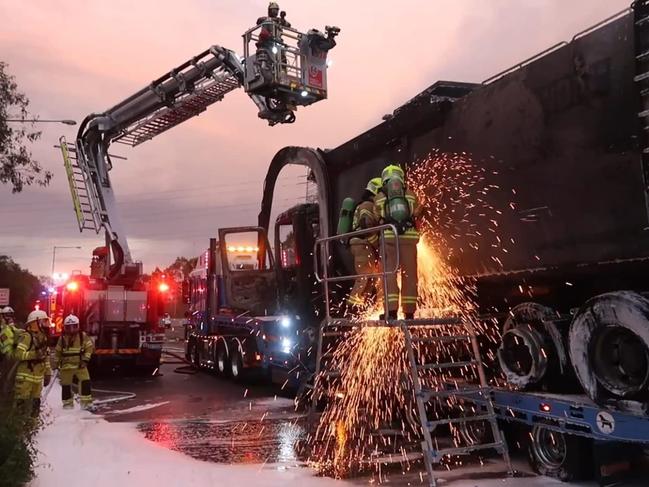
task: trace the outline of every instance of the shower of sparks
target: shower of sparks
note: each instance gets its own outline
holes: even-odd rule
[[[380,466],[374,459],[388,454],[400,460],[405,470],[410,467],[406,448],[421,441],[420,424],[416,409],[404,335],[400,328],[363,326],[364,321],[378,319],[383,304],[368,299],[368,308],[354,319],[358,326],[346,330],[341,340],[324,345],[321,375],[316,379],[321,397],[311,398],[316,401],[326,400],[326,406],[313,433],[311,459],[321,472],[338,478],[348,476],[371,465]],[[489,203],[489,195],[500,188],[489,183],[491,173],[475,164],[464,154],[432,153],[408,172],[408,185],[417,195],[424,212],[418,226],[421,236],[418,246],[418,318],[457,316],[472,324],[482,338],[498,344],[498,327],[477,320],[477,308],[474,301],[475,288],[471,280],[462,277],[452,264],[487,245],[493,252],[491,259],[498,270],[507,251],[505,244],[514,242],[499,235],[499,217],[503,214]],[[464,361],[470,359],[470,342],[414,342],[416,360],[420,363]],[[476,369],[467,367],[435,371],[420,371],[419,376],[423,387],[437,390],[478,381]],[[449,405],[462,414],[473,414],[474,406],[453,397],[428,408],[429,420],[448,417]],[[450,327],[418,327],[410,330],[415,338],[428,338],[467,332]],[[449,441],[456,447],[471,441],[454,426]],[[514,207],[513,203],[506,203],[510,212]],[[489,352],[486,360],[493,359],[493,352]]]

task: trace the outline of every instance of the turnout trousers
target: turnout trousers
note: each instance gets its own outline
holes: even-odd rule
[[[417,247],[418,237],[412,237],[408,235],[399,237],[399,269],[397,273],[386,276],[388,296],[388,310],[392,312],[398,311],[399,307],[399,299],[401,296],[401,305],[404,313],[409,314],[416,312],[418,295],[417,288],[418,284],[417,269]],[[388,272],[395,268],[397,257],[397,247],[394,238],[386,238],[386,258],[385,267]],[[401,287],[399,288],[397,276],[400,274],[401,278]]]

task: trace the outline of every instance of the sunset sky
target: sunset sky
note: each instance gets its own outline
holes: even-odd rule
[[[113,147],[112,152],[129,158],[117,161],[111,174],[134,258],[144,261],[146,271],[171,263],[179,255],[191,257],[201,252],[219,227],[255,224],[266,170],[275,152],[287,145],[332,148],[380,122],[381,117],[439,79],[478,82],[582,30],[629,5],[631,0],[349,0],[284,0],[279,3],[293,26],[303,31],[334,24],[342,28],[329,74],[329,100],[298,110],[296,124],[270,128],[257,117],[256,108],[242,90],[232,93],[205,113],[136,148]],[[242,53],[241,34],[266,12],[267,0],[110,0],[0,0],[0,60],[9,63],[9,69],[30,99],[32,112],[42,118],[70,118],[80,122],[87,114],[108,108],[211,45],[217,44]],[[12,195],[9,186],[0,186],[0,254],[7,254],[36,274],[50,274],[53,245],[83,246],[82,250],[58,250],[56,271],[88,270],[90,251],[104,239],[90,232],[79,233],[59,151],[53,148],[61,134],[73,141],[77,127],[42,123],[43,137],[32,147],[34,156],[55,175],[50,186],[26,188],[21,195]],[[289,207],[304,195],[304,169],[294,169],[281,177],[275,206]]]

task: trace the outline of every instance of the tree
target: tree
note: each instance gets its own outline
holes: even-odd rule
[[[0,288],[10,288],[10,305],[14,310],[18,321],[23,322],[28,314],[33,308],[34,301],[39,299],[42,288],[38,278],[27,270],[23,269],[8,256],[4,255],[0,255]]]
[[[50,182],[52,175],[51,171],[44,170],[38,162],[34,160],[28,146],[40,137],[41,132],[32,130],[33,124],[7,122],[8,118],[26,119],[35,117],[29,115],[28,107],[29,101],[26,95],[19,91],[15,78],[6,72],[7,64],[0,61],[0,183],[12,185],[12,192],[16,193],[22,191],[23,187],[35,184],[46,186]]]
[[[169,275],[174,277],[175,281],[180,281],[188,279],[190,274],[197,264],[198,259],[196,258],[177,257],[175,261],[171,265],[166,268],[164,272]]]

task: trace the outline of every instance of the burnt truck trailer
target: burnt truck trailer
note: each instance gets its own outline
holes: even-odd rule
[[[500,365],[514,393],[505,395],[499,410],[531,425],[543,424],[547,428],[599,439],[613,432],[602,419],[623,413],[622,421],[646,431],[649,402],[649,226],[647,199],[649,107],[649,5],[637,1],[632,7],[479,84],[439,81],[387,116],[382,123],[332,150],[287,147],[278,152],[269,167],[258,225],[268,229],[273,191],[278,174],[286,164],[309,166],[319,189],[320,236],[331,236],[344,198],[357,195],[369,178],[376,177],[387,163],[399,163],[410,173],[432,152],[438,155],[458,154],[484,169],[485,185],[494,189],[481,195],[486,205],[498,211],[498,236],[511,244],[495,258],[493,245],[473,245],[477,235],[492,236],[494,223],[485,218],[465,221],[454,205],[437,204],[438,219],[453,223],[454,236],[444,242],[452,266],[476,288],[476,300],[483,317],[497,320],[504,335],[498,353]],[[557,439],[535,425],[532,441],[540,471],[567,478],[566,455],[543,462],[542,451]],[[352,274],[351,260],[341,248],[332,265],[341,274]],[[583,407],[593,409],[592,421],[584,419]],[[554,394],[566,392],[587,394],[578,398]],[[611,439],[640,441],[612,434]],[[562,436],[563,446],[577,443]],[[572,421],[580,424],[574,428],[565,425]]]

